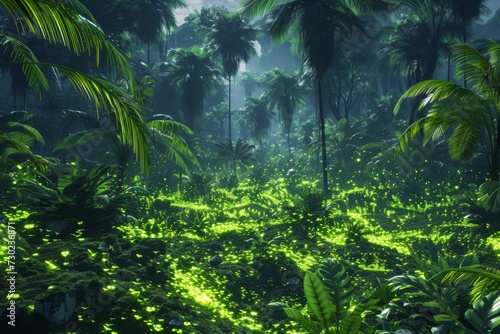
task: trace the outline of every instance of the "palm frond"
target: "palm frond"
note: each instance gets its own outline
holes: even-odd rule
[[[238,11],[245,15],[249,17],[253,17],[265,14],[269,12],[274,6],[283,2],[282,0],[242,0],[239,6]]]
[[[485,107],[485,101],[478,98],[476,94],[468,89],[454,83],[444,80],[432,79],[434,80],[426,80],[416,84],[410,88],[403,94],[394,107],[394,114],[397,114],[400,109],[403,102],[406,98],[416,97],[420,95],[426,95],[428,98],[423,99],[420,108],[422,108],[431,103],[448,99],[452,99],[458,103],[461,103],[465,105],[470,105],[475,103],[479,103],[481,107]]]
[[[117,127],[122,134],[122,138],[125,144],[129,144],[133,149],[140,164],[141,169],[148,175],[150,166],[150,155],[147,143],[147,130],[142,118],[140,105],[124,92],[113,84],[103,79],[95,78],[73,70],[69,68],[57,65],[56,67],[67,76],[69,80],[76,90],[85,97],[95,102],[97,108],[101,108],[109,113],[113,112],[116,117]]]
[[[465,267],[446,270],[446,274],[443,278],[443,282],[449,282],[453,284],[459,284],[466,281],[472,288],[470,294],[473,302],[477,301],[492,291],[496,291],[500,290],[500,270],[490,267],[482,265],[475,265],[473,266]]]
[[[28,83],[38,95],[41,95],[42,90],[48,90],[49,84],[47,79],[44,74],[36,56],[26,45],[19,40],[10,36],[0,35],[0,44],[5,47],[6,51],[10,51],[10,55],[12,59],[13,63],[20,63],[24,74]]]
[[[30,143],[34,140],[43,144],[45,143],[44,139],[38,130],[31,126],[25,124],[17,123],[9,124],[9,131],[8,133],[11,138],[16,138],[15,134],[17,133],[21,136],[19,140],[25,143]],[[25,141],[22,140],[25,139]]]
[[[26,111],[22,111],[18,110],[19,111],[14,111],[0,115],[0,131],[5,132],[8,127],[7,125],[13,123],[18,123],[23,120],[25,120],[30,118],[35,115],[34,114]]]
[[[10,137],[11,136],[4,135],[0,135],[0,148],[3,150],[12,149],[19,152],[27,153],[31,153],[31,152],[28,146],[21,142]]]
[[[71,134],[64,138],[56,144],[52,151],[55,152],[60,150],[67,149],[86,143],[95,139],[96,137],[102,134],[98,131],[82,131],[75,133]]]
[[[60,43],[77,54],[85,53],[90,54],[94,51],[97,65],[101,63],[101,55],[105,54],[110,69],[121,71],[130,81],[133,92],[138,92],[133,73],[127,61],[106,38],[96,21],[87,9],[77,0],[56,1],[48,0],[2,0],[2,4],[8,14],[16,23],[16,27],[20,33],[32,32],[52,43]]]
[[[487,181],[480,185],[478,192],[478,200],[480,205],[486,210],[493,212],[497,212],[500,207],[500,181]]]
[[[64,110],[63,113],[64,116],[69,117],[80,122],[80,123],[86,127],[97,130],[103,130],[104,125],[102,123],[98,118],[94,116],[78,110]]]
[[[481,147],[481,141],[483,133],[479,127],[461,124],[456,127],[451,136],[449,140],[450,155],[452,159],[461,162],[466,163],[471,161],[474,157],[479,147]]]

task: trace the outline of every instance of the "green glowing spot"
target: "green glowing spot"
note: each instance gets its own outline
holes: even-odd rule
[[[146,311],[149,312],[154,312],[156,309],[156,307],[152,306],[148,306],[147,308],[146,306]]]
[[[62,251],[61,254],[63,257],[67,257],[70,253],[69,251]]]
[[[49,270],[58,270],[59,268],[58,266],[54,264],[49,260],[47,260],[43,261],[47,264]]]

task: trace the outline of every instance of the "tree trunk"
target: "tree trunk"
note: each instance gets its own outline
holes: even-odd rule
[[[321,132],[322,154],[323,179],[324,189],[324,196],[327,196],[329,191],[328,188],[328,177],[327,170],[328,166],[326,148],[325,122],[322,100],[322,95],[321,80],[318,80],[318,90],[319,108],[320,124]]]
[[[494,149],[493,147],[492,158],[491,171],[490,175],[492,180],[495,181],[499,181],[500,179],[500,112],[496,112],[498,113],[497,122],[496,141]]]
[[[287,134],[287,140],[289,155],[290,160],[292,157],[291,150],[290,135],[290,131],[288,131]]]
[[[231,141],[232,139],[232,135],[231,112],[231,76],[229,76],[228,95],[228,136]]]
[[[148,41],[147,46],[147,73],[149,76],[150,70],[150,44]]]

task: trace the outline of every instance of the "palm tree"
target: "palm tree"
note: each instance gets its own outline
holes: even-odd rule
[[[451,129],[451,134],[448,140],[450,157],[460,162],[469,162],[479,152],[484,152],[487,159],[491,181],[484,182],[480,189],[480,203],[484,208],[495,211],[500,205],[500,90],[500,76],[497,69],[500,64],[500,45],[492,40],[483,40],[483,45],[486,50],[484,56],[475,48],[467,44],[455,44],[452,49],[457,65],[457,75],[462,76],[467,75],[474,83],[471,89],[466,88],[445,80],[432,80],[424,81],[415,85],[405,92],[396,105],[394,111],[398,112],[402,102],[406,98],[421,95],[425,96],[421,103],[419,108],[430,107],[427,116],[413,123],[405,132],[400,141],[400,147],[404,147],[416,136],[423,132],[423,144],[441,137]]]
[[[225,141],[217,143],[216,146],[220,157],[225,158],[232,172],[233,177],[237,180],[237,167],[240,166],[245,167],[255,162],[256,160],[254,154],[255,146],[246,142],[239,137],[235,145],[228,137]]]
[[[440,55],[449,51],[449,41],[454,39],[456,35],[456,31],[454,22],[446,0],[431,1],[429,0],[403,0],[398,2],[409,9],[409,13],[406,14],[404,19],[399,23],[386,48],[393,64],[398,64],[403,67],[405,73],[410,86],[421,81],[432,79],[439,63]],[[418,119],[417,114],[418,108],[421,98],[417,96],[412,105],[409,122],[411,124]]]
[[[278,109],[280,117],[280,121],[284,124],[284,128],[287,138],[288,152],[291,159],[291,153],[290,134],[295,108],[304,102],[304,98],[306,91],[302,81],[297,73],[288,73],[280,69],[275,69],[266,73],[267,77],[265,81],[266,92],[265,93],[265,97],[268,101],[272,109],[274,108]]]
[[[208,44],[209,48],[213,50],[213,57],[220,63],[222,70],[228,81],[228,137],[232,139],[231,125],[231,78],[237,74],[241,62],[248,62],[251,56],[256,55],[256,48],[255,44],[258,33],[258,29],[251,27],[239,14],[219,14],[218,18],[208,35],[209,40]]]
[[[7,35],[1,31],[0,36],[0,43],[6,52],[11,54],[12,64],[20,64],[29,86],[40,96],[42,90],[49,90],[49,84],[43,69],[48,68],[58,73],[66,76],[77,92],[95,103],[97,110],[102,109],[108,112],[113,111],[116,116],[117,125],[122,133],[124,141],[132,147],[143,170],[149,175],[150,162],[149,151],[146,143],[147,137],[142,114],[142,96],[131,69],[123,55],[107,40],[103,32],[89,11],[77,0],[58,1],[46,0],[0,0],[0,4],[4,9],[6,13],[16,24],[16,33]],[[58,64],[41,62],[28,46],[22,42],[22,35],[33,34],[42,38],[49,43],[60,44],[77,55],[84,54],[94,55],[96,65],[101,65],[104,59],[111,69],[125,78],[129,83],[129,92],[125,92],[104,79],[93,77],[89,75]]]
[[[465,43],[467,42],[467,37],[468,33],[467,29],[470,28],[472,21],[478,18],[482,14],[488,14],[489,10],[486,6],[486,0],[451,0],[451,9],[454,21],[461,28],[462,42]],[[464,87],[468,86],[467,85],[467,76],[464,76]]]
[[[273,117],[272,108],[270,108],[266,99],[262,96],[258,97],[247,97],[245,100],[245,107],[241,111],[241,116],[246,127],[246,128],[251,129],[253,136],[259,143],[259,146],[262,150],[262,139],[270,130]]]
[[[500,175],[500,125],[497,121],[500,114],[500,95],[497,88],[500,84],[500,78],[496,70],[500,53],[500,45],[490,40],[483,41],[487,50],[484,56],[472,46],[465,44],[456,44],[453,48],[453,53],[457,62],[458,75],[469,75],[475,82],[471,90],[444,80],[428,80],[415,85],[405,92],[396,105],[395,112],[399,110],[403,99],[420,94],[428,96],[421,102],[421,108],[430,105],[431,107],[426,117],[418,121],[408,128],[401,140],[402,147],[423,129],[424,133],[424,143],[441,136],[450,128],[454,129],[449,140],[450,154],[452,158],[462,162],[469,162],[481,147],[487,155],[490,168],[490,176],[492,180],[498,180]]]
[[[361,23],[357,15],[360,10],[368,9],[375,4],[379,5],[381,1],[313,0],[242,0],[240,9],[245,15],[253,16],[267,14],[268,27],[271,35],[275,40],[282,41],[291,34],[292,38],[298,38],[302,56],[302,63],[312,70],[317,83],[317,88],[319,104],[319,114],[322,144],[323,181],[325,196],[328,192],[328,176],[327,172],[328,166],[326,151],[325,126],[325,119],[322,100],[322,81],[326,72],[339,54],[341,40],[356,26],[361,27]]]
[[[261,78],[259,74],[254,72],[244,71],[237,77],[237,81],[240,86],[244,88],[245,97],[249,97],[252,96],[254,91],[262,84],[261,82]]]
[[[452,13],[456,22],[460,24],[461,28],[462,40],[463,44],[467,42],[468,28],[470,28],[472,21],[479,18],[483,14],[489,14],[490,10],[487,8],[485,0],[451,0],[451,5]]]
[[[143,0],[133,4],[138,7],[134,16],[133,15],[134,20],[135,32],[141,41],[147,45],[147,68],[148,74],[150,67],[150,44],[157,41],[164,30],[169,31],[176,26],[176,21],[174,11],[176,9],[186,7],[185,0]]]
[[[171,63],[166,67],[167,77],[181,94],[182,108],[185,123],[192,129],[196,131],[195,127],[203,113],[204,103],[206,97],[217,92],[220,86],[219,81],[220,73],[212,61],[209,53],[197,47],[190,49],[176,49],[171,51]]]

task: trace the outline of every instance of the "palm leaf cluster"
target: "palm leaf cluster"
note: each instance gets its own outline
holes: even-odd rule
[[[386,310],[380,315],[384,328],[388,328],[389,323],[420,332],[425,331],[425,328],[432,328],[432,333],[461,333],[465,334],[482,333],[496,333],[500,325],[498,303],[500,296],[498,288],[499,281],[498,270],[484,265],[480,265],[477,256],[473,255],[465,256],[459,264],[452,260],[448,260],[438,253],[431,242],[429,250],[430,258],[427,262],[415,253],[414,256],[424,274],[423,276],[405,275],[398,275],[389,280],[394,295]],[[383,334],[393,333],[384,331]]]
[[[224,141],[216,144],[218,155],[225,160],[229,167],[232,172],[233,177],[237,178],[237,170],[238,166],[245,168],[249,165],[253,164],[256,160],[254,154],[255,146],[246,142],[240,137],[234,144],[229,138]]]
[[[26,161],[30,162],[43,170],[47,170],[50,165],[45,159],[32,153],[29,147],[36,142],[44,143],[43,137],[36,129],[23,122],[34,116],[33,114],[25,111],[15,111],[0,115],[0,173],[7,173],[13,170],[15,166]]]
[[[264,97],[260,96],[261,97],[245,97],[245,104],[244,108],[240,110],[240,114],[244,124],[247,129],[251,129],[253,137],[257,139],[262,148],[262,138],[267,135],[267,134],[271,128],[272,120],[274,115],[270,110],[268,103]]]
[[[234,14],[224,14],[220,13],[218,18],[214,23],[208,35],[209,40],[207,44],[209,48],[213,51],[214,58],[218,60],[227,78],[235,76],[238,71],[241,62],[248,62],[251,56],[256,55],[255,41],[258,35],[258,31],[247,23],[240,15]]]
[[[175,49],[170,52],[170,62],[165,69],[165,75],[179,92],[181,96],[183,114],[185,122],[192,130],[201,118],[204,108],[204,102],[207,97],[217,92],[221,85],[219,80],[221,73],[216,67],[211,58],[211,54],[205,50],[196,47],[191,49]]]
[[[411,125],[401,139],[400,144],[403,148],[422,131],[424,145],[431,140],[435,140],[443,136],[451,129],[451,134],[448,141],[450,155],[453,159],[463,162],[468,162],[480,152],[486,155],[491,179],[497,181],[500,175],[500,126],[498,121],[500,113],[500,96],[497,88],[500,84],[500,77],[498,73],[498,66],[500,62],[500,45],[490,40],[483,40],[483,46],[486,50],[484,55],[472,46],[465,44],[457,44],[452,48],[457,64],[457,75],[462,76],[466,75],[473,83],[473,87],[469,89],[444,80],[428,80],[415,85],[402,95],[395,107],[395,113],[399,110],[404,99],[410,97],[421,95],[425,96],[421,103],[419,108],[429,108],[427,116]]]
[[[146,143],[147,135],[144,129],[142,111],[142,96],[131,69],[123,55],[109,42],[90,12],[77,0],[60,1],[40,0],[2,0],[0,3],[14,24],[16,31],[12,33],[0,33],[0,40],[5,51],[9,53],[13,64],[21,64],[23,72],[29,85],[38,93],[48,88],[48,81],[44,72],[44,68],[49,68],[60,74],[64,74],[73,86],[81,95],[95,103],[97,109],[115,113],[117,126],[123,134],[124,141],[131,145],[143,170],[149,173],[149,151]],[[41,62],[27,44],[23,43],[23,36],[34,35],[50,43],[62,45],[77,55],[86,54],[93,57],[98,67],[106,65],[110,74],[123,76],[128,82],[129,91],[123,91],[108,81],[86,74],[58,64]]]
[[[89,234],[104,230],[109,230],[130,205],[131,198],[123,192],[117,192],[115,187],[116,177],[111,166],[102,166],[87,170],[77,166],[65,172],[55,179],[51,176],[46,176],[37,172],[32,172],[28,177],[20,178],[15,187],[20,203],[27,211],[32,213],[32,217],[43,224],[53,221],[63,221],[69,224],[67,232],[71,232],[79,228],[83,228]]]
[[[291,154],[290,133],[295,109],[299,106],[304,103],[304,99],[306,92],[303,80],[298,75],[298,73],[289,73],[280,69],[274,69],[269,76],[269,80],[265,83],[266,90],[265,97],[268,101],[271,109],[276,108],[279,112],[280,120],[284,126],[284,130],[287,136],[287,141],[290,156]]]

